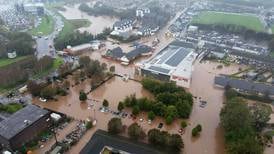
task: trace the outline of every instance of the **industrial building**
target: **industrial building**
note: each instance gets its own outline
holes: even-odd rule
[[[162,151],[158,150],[147,144],[130,140],[130,139],[120,136],[113,136],[102,130],[97,130],[86,145],[81,151],[80,154],[102,154],[104,153],[104,149],[108,149],[108,151],[112,151],[109,153],[118,154],[160,154],[167,153],[166,151]]]
[[[8,149],[15,150],[19,148],[30,141],[37,136],[40,132],[44,130],[48,127],[49,121],[47,120],[49,117],[50,112],[46,110],[40,108],[34,105],[27,105],[27,106],[20,110],[16,112],[6,119],[3,119],[0,123],[0,142],[1,146],[6,148]]]
[[[161,51],[154,57],[152,59],[145,63],[140,65],[141,73],[144,76],[148,76],[156,78],[160,80],[169,81],[174,81],[177,85],[182,87],[189,88],[190,87],[193,68],[193,64],[197,56],[197,53],[193,52],[195,51],[195,46],[193,46],[193,44],[180,41],[174,41]]]

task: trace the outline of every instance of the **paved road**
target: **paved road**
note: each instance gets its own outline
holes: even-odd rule
[[[37,38],[36,41],[37,45],[36,50],[37,50],[36,55],[38,58],[44,57],[42,56],[48,55],[54,57],[56,56],[54,46],[53,48],[54,42],[54,38],[58,35],[60,30],[62,29],[64,24],[63,23],[62,18],[58,15],[48,10],[46,10],[46,13],[49,15],[53,16],[54,22],[54,31],[50,34],[46,36],[42,36],[41,38]]]

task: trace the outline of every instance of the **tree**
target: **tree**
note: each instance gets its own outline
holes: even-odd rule
[[[83,102],[87,100],[87,96],[85,92],[84,91],[80,91],[79,96],[79,100]]]
[[[265,104],[261,104],[257,103],[251,107],[250,108],[251,117],[253,122],[254,128],[255,126],[256,131],[260,132],[266,125],[267,123],[270,119],[270,115],[272,114],[272,110],[271,107]]]
[[[158,146],[166,146],[168,141],[169,134],[165,131],[161,131],[158,129],[151,129],[150,131],[149,129],[148,136],[148,141],[152,144]]]
[[[173,122],[174,118],[171,116],[167,116],[165,119],[167,125],[169,125]]]
[[[112,118],[108,123],[108,132],[111,134],[117,134],[121,133],[123,128],[121,119],[119,118]]]
[[[35,81],[29,81],[27,85],[27,87],[30,92],[33,96],[39,96],[41,91],[45,86],[46,85],[36,83]]]
[[[155,119],[155,115],[153,111],[149,111],[151,112],[148,112],[148,119],[150,120],[154,120]]]
[[[48,86],[44,88],[41,90],[40,96],[46,99],[51,99],[55,96],[57,92],[57,88],[52,86]]]
[[[181,120],[181,128],[186,128],[187,126],[187,122],[183,120],[182,122]]]
[[[111,66],[109,69],[110,72],[114,73],[115,71],[115,66]]]
[[[139,114],[140,110],[138,106],[136,105],[135,105],[132,110],[132,114],[136,116]]]
[[[81,56],[79,59],[79,65],[85,67],[86,67],[90,64],[91,60],[89,56]]]
[[[92,128],[93,126],[91,121],[87,121],[89,122],[86,122],[85,126],[87,130]]]
[[[199,123],[195,128],[192,129],[192,136],[195,137],[200,134],[201,130],[202,132],[202,127]]]
[[[141,127],[136,123],[131,124],[128,128],[128,134],[131,139],[137,140],[141,138],[144,138],[145,137],[145,133]]]
[[[105,99],[104,99],[102,104],[104,108],[105,107],[108,107],[109,106],[109,102]]]
[[[181,151],[181,150],[184,146],[183,140],[182,139],[180,135],[178,134],[172,134],[168,139],[168,144],[169,148],[173,149],[175,151]]]
[[[119,102],[117,109],[118,107],[118,111],[120,111],[121,112],[124,108],[124,103],[123,102]]]

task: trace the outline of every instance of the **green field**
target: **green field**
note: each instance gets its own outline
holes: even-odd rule
[[[44,17],[43,15],[41,22],[39,26],[31,30],[30,31],[31,34],[36,36],[39,35],[47,35],[53,32],[54,30],[54,20],[52,16],[45,15]]]
[[[233,14],[217,12],[202,12],[197,16],[193,18],[192,23],[195,24],[204,24],[208,25],[215,24],[234,25],[242,26],[247,28],[253,30],[260,32],[265,31],[263,25],[257,17],[249,15],[245,15]]]
[[[7,59],[9,58],[1,59],[0,60],[0,67],[3,67],[11,64],[25,59],[29,57],[30,56],[20,56],[22,57],[17,57],[13,59]]]
[[[67,36],[67,34],[69,34],[73,32],[75,30],[82,27],[86,27],[90,26],[91,22],[90,24],[89,20],[85,19],[78,19],[68,20],[60,14],[59,15],[61,16],[64,23],[64,26],[62,30],[59,34],[57,38],[57,39],[61,39]]]
[[[270,28],[272,29],[272,33],[274,33],[274,25]]]
[[[68,21],[75,27],[73,28],[77,29],[83,27],[88,27],[92,24],[91,23],[89,20],[85,19],[73,19]]]

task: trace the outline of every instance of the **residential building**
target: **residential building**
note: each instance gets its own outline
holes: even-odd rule
[[[152,24],[147,24],[149,25],[145,25],[138,29],[138,30],[137,34],[143,36],[150,36],[155,34],[160,28],[158,25]]]
[[[107,58],[119,61],[120,62],[125,65],[127,65],[134,60],[139,57],[144,56],[148,56],[152,54],[153,49],[151,47],[144,45],[137,45],[136,48],[127,53],[123,52],[123,50],[119,47],[115,48],[111,50],[108,50],[104,56],[106,58]]]
[[[234,89],[240,92],[251,94],[256,94],[264,96],[265,94],[269,95],[269,97],[274,98],[274,88],[272,85],[268,85],[263,83],[258,83],[250,81],[244,80],[235,79],[225,76],[217,76],[216,78],[215,76],[214,82],[216,86],[224,88],[227,86],[229,86]]]
[[[198,54],[194,52],[195,46],[192,44],[180,41],[174,41],[161,51],[153,58],[149,61],[145,63],[140,66],[142,76],[150,76],[160,80],[167,81],[174,81],[177,85],[182,87],[189,88],[191,83],[192,74],[193,68],[193,64],[196,59],[197,55]]]
[[[39,133],[47,128],[49,124],[48,120],[50,112],[46,110],[40,108],[34,105],[27,105],[27,106],[16,112],[6,119],[0,121],[0,143],[3,147],[14,150],[18,149],[26,143],[30,141],[38,135]]]
[[[24,11],[25,11],[32,14],[41,16],[44,15],[44,10],[45,12],[44,8],[44,4],[42,3],[27,3],[29,4],[24,4]]]
[[[136,17],[141,17],[141,18],[145,16],[145,15],[150,13],[150,9],[148,8],[140,8],[136,9]]]
[[[119,21],[118,21],[114,23],[113,28],[114,31],[121,32],[125,32],[129,31],[133,29],[133,26],[135,22],[135,20],[131,19],[124,19]]]

